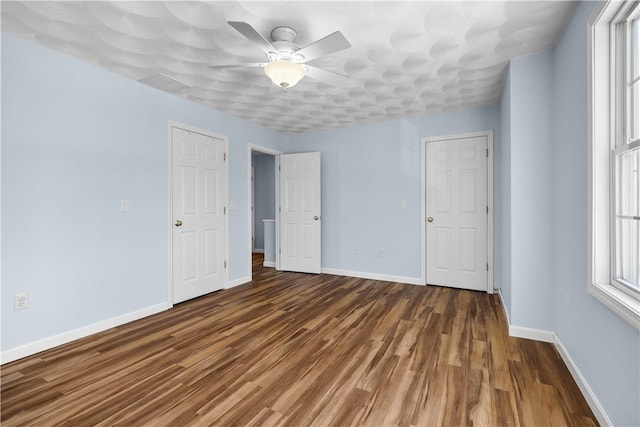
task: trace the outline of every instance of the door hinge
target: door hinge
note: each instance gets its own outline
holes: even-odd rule
[[[489,157],[489,150],[487,147],[486,152],[486,157]]]
[[[489,265],[487,262],[486,267],[486,271],[489,271]]]
[[[281,212],[281,208],[279,205],[278,210],[280,212]]]
[[[279,164],[278,169],[279,170],[281,170],[281,166]]]
[[[224,268],[227,268],[227,262],[225,259],[224,264]]]
[[[226,161],[227,159],[227,153],[225,153],[227,152],[223,153],[223,160]]]
[[[223,214],[226,215],[226,207],[227,206],[223,207]]]
[[[489,212],[489,207],[487,204],[486,211],[487,215]]]
[[[281,253],[281,249],[279,247],[278,251],[280,255]]]

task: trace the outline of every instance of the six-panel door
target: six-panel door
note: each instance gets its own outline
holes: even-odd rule
[[[487,220],[488,216],[487,191],[487,136],[481,136],[428,142],[426,153],[426,212],[427,216],[426,229],[426,278],[428,284],[487,291]]]
[[[312,273],[321,273],[321,191],[320,152],[303,153],[280,155],[280,196],[281,200],[280,209],[280,266],[282,270]]]
[[[172,136],[173,148],[173,302],[178,303],[223,288],[225,284],[226,231],[225,206],[227,188],[224,151],[225,145],[223,140],[173,127]]]

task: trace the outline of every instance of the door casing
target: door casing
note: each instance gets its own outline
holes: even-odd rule
[[[493,130],[428,137],[421,138],[421,258],[421,283],[426,285],[426,187],[427,174],[426,165],[426,144],[435,141],[442,141],[466,138],[481,137],[485,136],[487,139],[488,155],[487,160],[487,199],[489,210],[487,217],[487,258],[488,262],[487,281],[487,291],[490,295],[494,293],[494,259],[493,248],[494,250],[493,223],[494,204],[493,195]]]
[[[258,152],[274,156],[275,160],[275,199],[276,207],[275,211],[276,229],[276,269],[279,269],[279,253],[277,249],[280,246],[279,241],[279,214],[278,210],[279,202],[279,155],[284,153],[282,151],[267,147],[254,144],[248,144],[247,158],[248,188],[248,218],[251,218],[251,179],[252,157],[252,152]],[[252,225],[250,222],[248,225],[248,273],[248,281],[252,280],[252,241],[251,234]]]
[[[168,269],[167,304],[169,308],[173,307],[173,291],[174,287],[173,278],[173,229],[174,225],[172,221],[173,215],[173,129],[177,128],[214,138],[219,139],[224,141],[224,150],[227,156],[227,162],[229,161],[228,154],[228,137],[174,121],[169,120],[167,123],[167,251]],[[229,205],[228,201],[229,193],[229,179],[228,172],[229,170],[228,163],[225,172],[225,179],[227,186],[227,200],[224,200],[224,205],[226,209],[225,222],[225,240],[223,247],[225,252],[224,257],[227,261],[224,271],[224,277],[225,289],[229,284]]]

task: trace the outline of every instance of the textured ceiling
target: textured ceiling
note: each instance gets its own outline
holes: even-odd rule
[[[496,105],[500,97],[505,66],[510,58],[540,51],[552,47],[574,7],[573,3],[560,1],[534,2],[493,1],[489,2],[391,2],[369,1],[347,2],[230,2],[10,2],[2,1],[2,29],[78,58],[91,62],[123,75],[281,132],[294,133],[479,106]],[[285,25],[297,30],[296,44],[302,47],[335,31],[341,31],[351,44],[352,48],[311,61],[311,65],[351,76],[338,86],[307,77],[284,94],[259,69],[212,70],[206,65],[265,61],[264,53],[227,24],[228,20],[248,22],[267,39],[273,27]]]

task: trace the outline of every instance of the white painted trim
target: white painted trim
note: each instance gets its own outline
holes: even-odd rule
[[[280,243],[280,204],[280,164],[281,158],[279,154],[275,159],[275,165],[276,169],[275,174],[275,202],[276,206],[275,213],[275,239],[276,243],[275,250],[275,270],[281,270]]]
[[[177,128],[209,137],[222,140],[224,143],[224,152],[226,153],[225,170],[226,192],[226,199],[224,203],[227,208],[227,213],[225,216],[225,230],[224,237],[225,259],[227,263],[224,274],[224,285],[229,283],[230,256],[229,243],[229,219],[230,215],[229,202],[229,170],[230,156],[227,136],[174,121],[168,119],[167,124],[167,213],[167,227],[168,245],[167,249],[168,273],[168,289],[167,300],[170,308],[173,306],[173,219],[173,148],[172,132],[173,128]]]
[[[252,279],[251,275],[249,275],[230,281],[226,289],[227,289],[244,284],[250,282]]]
[[[601,426],[614,426],[614,425],[608,416],[604,408],[582,374],[557,334],[554,334],[553,342],[574,380],[577,384],[589,406]]]
[[[588,282],[588,293],[599,301],[634,328],[640,331],[640,300],[638,300],[610,284],[603,284]]]
[[[275,149],[255,144],[249,143],[247,147],[247,151],[248,155],[247,160],[247,174],[248,172],[247,183],[248,187],[247,196],[248,203],[247,204],[248,217],[249,219],[247,223],[248,227],[248,263],[249,281],[252,280],[252,259],[251,255],[253,248],[251,238],[252,230],[251,217],[251,180],[252,152],[254,151],[274,156],[275,168],[275,188],[276,220],[280,217],[278,216],[279,196],[278,173],[279,159],[279,155],[283,153],[282,151]],[[278,234],[276,229],[276,249],[278,246]],[[278,228],[278,221],[276,221],[276,228]]]
[[[55,347],[76,340],[140,319],[166,310],[172,307],[166,303],[161,303],[155,305],[91,324],[56,335],[45,338],[26,344],[4,351],[1,355],[1,363],[5,364]]]
[[[510,325],[510,317],[505,303],[504,298],[502,291],[502,289],[498,289],[498,294],[500,298],[501,304],[503,308],[503,310],[507,323],[507,325]]]
[[[489,265],[487,276],[487,293],[494,294],[494,238],[493,234],[494,208],[493,189],[494,175],[493,152],[494,154],[493,134],[493,130],[437,136],[425,137],[421,139],[421,225],[421,250],[421,284],[426,284],[426,229],[425,225],[426,217],[426,162],[425,158],[426,150],[426,144],[430,142],[456,139],[480,137],[485,136],[487,139],[487,146],[489,153],[487,164],[487,201],[489,208],[489,212],[487,216],[487,261]]]
[[[264,249],[254,248],[253,251],[253,253],[264,253],[265,251]]]
[[[167,303],[169,307],[173,307],[173,235],[172,231],[173,221],[173,167],[172,163],[173,155],[172,138],[173,122],[169,121],[167,123],[167,207],[167,270],[168,274],[167,279]]]
[[[500,298],[504,313],[507,321],[508,329],[508,333],[510,337],[522,338],[551,343],[553,342],[555,333],[553,331],[549,331],[531,328],[512,325],[511,322],[501,289],[498,289],[498,294]]]
[[[361,278],[375,280],[394,282],[406,284],[417,285],[423,286],[424,284],[420,278],[390,275],[373,273],[356,271],[330,268],[324,268],[320,269],[322,274],[326,274],[343,276]]]
[[[509,325],[509,336],[513,337],[529,339],[543,342],[552,343],[554,339],[554,332],[550,331],[543,330],[519,326]]]
[[[595,57],[610,58],[612,46],[610,29],[612,21],[623,8],[632,7],[632,3],[600,2],[595,6],[589,20],[588,49],[588,147],[588,230],[587,287],[588,293],[610,310],[636,329],[640,331],[640,300],[622,291],[612,284],[611,266],[613,262],[613,248],[611,244],[612,228],[611,196],[613,189],[611,185],[611,176],[610,151],[615,140],[615,125],[612,114],[613,109],[610,102],[594,102],[594,100],[613,100],[616,92],[611,77],[613,69],[609,61],[595,61]]]
[[[509,316],[501,289],[497,289],[507,322],[509,331],[509,336],[514,337],[524,338],[553,343],[579,388],[581,392],[598,421],[601,426],[614,426],[606,413],[604,408],[589,385],[557,334],[554,332],[538,330],[527,328],[511,326]]]
[[[492,130],[488,131],[487,140],[488,155],[487,160],[487,194],[488,208],[489,210],[487,218],[487,261],[488,265],[487,276],[487,291],[490,295],[494,293],[494,234],[494,191],[493,187],[494,183],[493,168],[494,170],[493,161],[494,151],[493,132]]]
[[[420,194],[421,202],[420,233],[421,239],[420,252],[421,268],[420,266],[421,274],[420,278],[422,284],[426,285],[426,223],[425,225],[426,217],[426,142],[423,137],[420,144],[421,180],[421,196]]]
[[[265,267],[275,268],[276,264],[274,261],[264,261],[263,264],[264,268]]]

